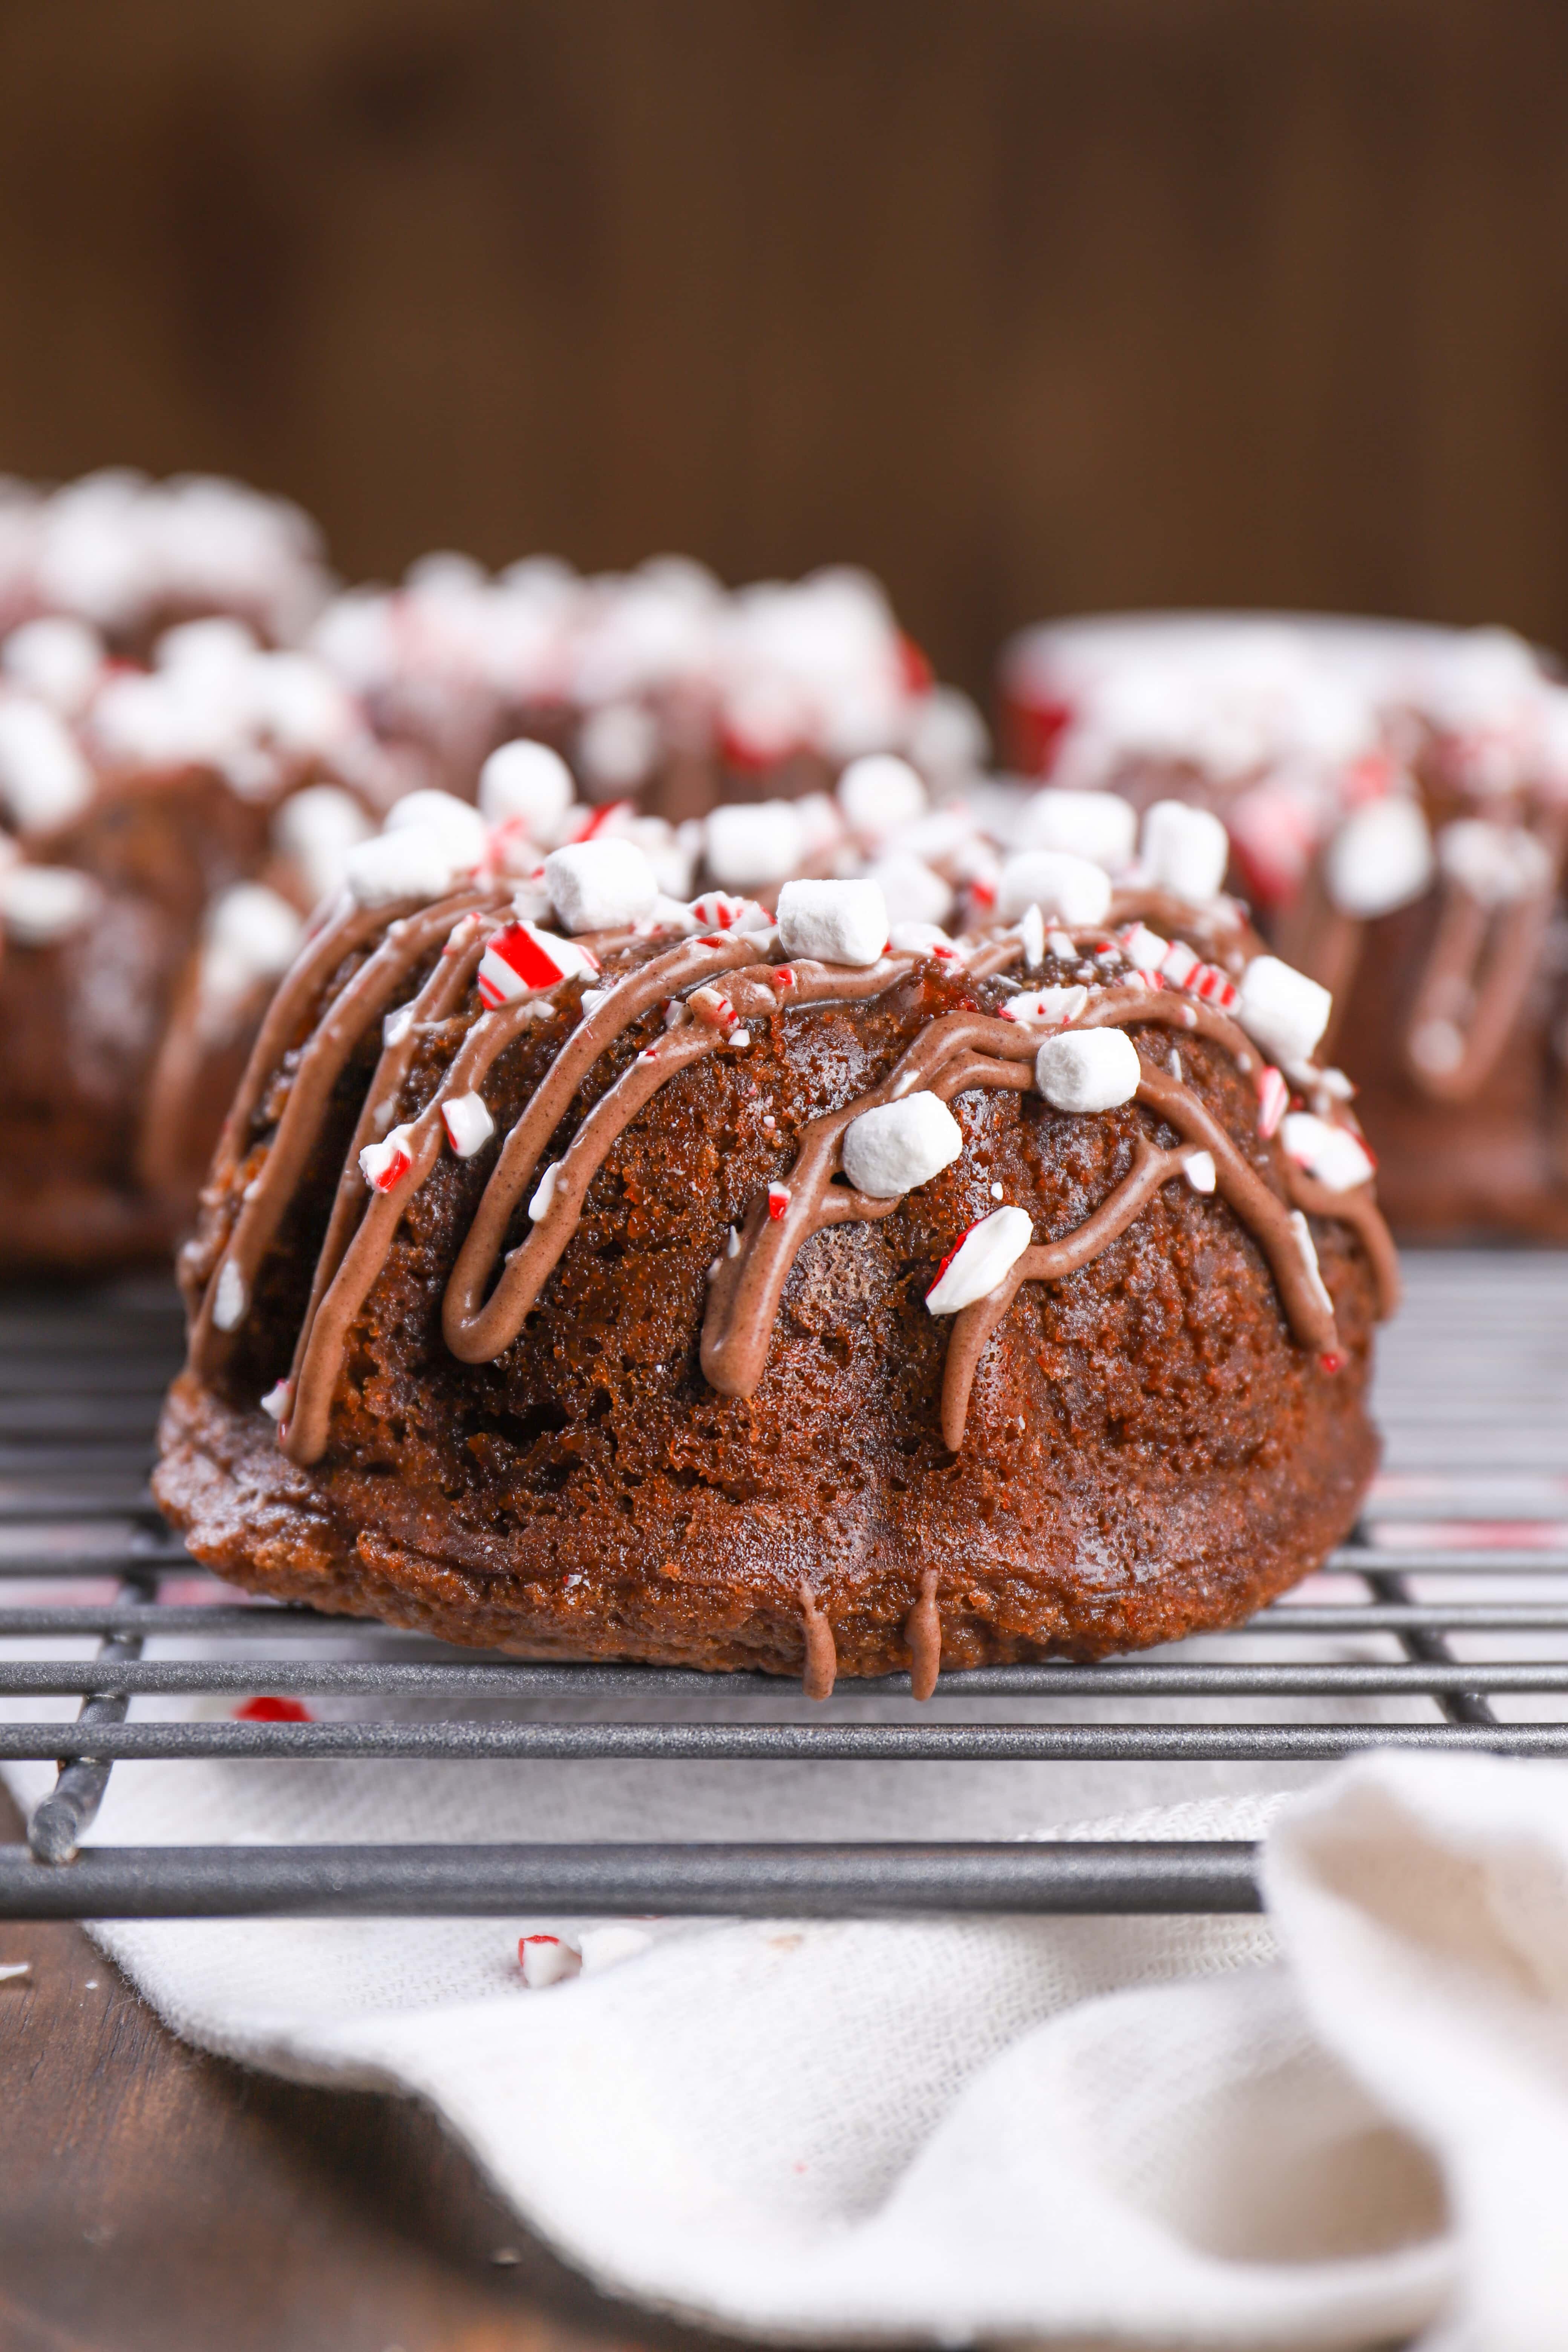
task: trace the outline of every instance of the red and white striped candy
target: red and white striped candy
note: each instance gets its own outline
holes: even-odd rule
[[[693,1013],[704,1024],[726,1034],[734,1028],[738,1018],[731,1001],[721,990],[710,985],[705,985],[692,992],[686,1001]]]
[[[1173,941],[1168,947],[1159,964],[1162,976],[1173,985],[1178,987],[1186,986],[1192,975],[1201,968],[1200,960],[1191,947],[1182,941]]]
[[[565,979],[595,973],[601,968],[590,951],[529,921],[517,921],[494,933],[488,943],[477,974],[477,984],[482,1000],[492,1011],[531,992],[550,989]]]
[[[1351,1129],[1305,1112],[1292,1114],[1283,1119],[1281,1139],[1289,1158],[1331,1191],[1346,1191],[1369,1181],[1375,1171],[1370,1152]]]
[[[480,1096],[473,1091],[447,1100],[442,1104],[441,1116],[450,1147],[457,1157],[463,1159],[472,1156],[495,1132],[495,1123]]]
[[[968,1228],[955,1247],[940,1264],[936,1278],[924,1298],[929,1312],[934,1316],[954,1313],[992,1293],[1032,1243],[1032,1222],[1025,1210],[1006,1205]]]
[[[1272,1138],[1278,1130],[1289,1105],[1289,1087],[1280,1071],[1272,1066],[1265,1066],[1257,1074],[1257,1083],[1259,1103],[1258,1133],[1265,1140]]]
[[[383,1193],[391,1192],[408,1172],[412,1165],[411,1144],[413,1129],[409,1124],[394,1127],[382,1141],[367,1145],[361,1150],[359,1162],[362,1174],[370,1187]]]
[[[1170,949],[1170,943],[1141,922],[1134,922],[1115,934],[1116,940],[1136,969],[1147,974],[1158,973]]]
[[[792,1197],[787,1187],[778,1183],[769,1185],[767,1196],[768,1216],[771,1221],[781,1220],[786,1215]]]
[[[1232,1011],[1238,1002],[1239,992],[1234,982],[1217,967],[1200,963],[1184,983],[1189,992],[1224,1012]]]
[[[549,1934],[535,1934],[520,1938],[518,1949],[519,1963],[525,1985],[531,1990],[544,1989],[579,1974],[583,1959],[577,1946],[569,1940]]]

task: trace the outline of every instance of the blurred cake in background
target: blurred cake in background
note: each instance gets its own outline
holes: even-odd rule
[[[597,803],[636,798],[646,811],[679,822],[725,801],[801,797],[827,788],[851,760],[872,752],[900,753],[939,790],[980,770],[987,753],[984,726],[966,697],[935,683],[924,656],[899,627],[880,587],[866,573],[844,567],[730,593],[703,567],[682,558],[658,558],[626,574],[582,577],[553,559],[531,558],[491,576],[465,556],[426,556],[397,589],[351,588],[322,612],[310,643],[361,700],[409,780],[468,794],[489,750],[518,735],[545,740],[568,759],[583,799]]]
[[[1001,676],[1005,728],[1014,758],[1051,784],[1019,821],[1024,833],[1066,844],[1087,794],[1113,793],[1136,809],[1172,801],[1214,812],[1226,829],[1230,885],[1247,898],[1278,950],[1331,990],[1339,1010],[1332,1046],[1361,1090],[1361,1115],[1381,1162],[1380,1192],[1394,1227],[1409,1236],[1568,1235],[1568,1039],[1562,882],[1568,815],[1568,696],[1531,647],[1506,632],[1304,617],[1161,614],[1065,623],[1024,633],[1006,649]]]

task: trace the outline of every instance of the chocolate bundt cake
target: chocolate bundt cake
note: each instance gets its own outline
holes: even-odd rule
[[[775,909],[721,897],[672,905],[631,842],[568,845],[521,886],[460,873],[435,827],[410,827],[356,852],[350,893],[313,933],[270,1008],[227,1121],[181,1270],[191,1318],[190,1363],[169,1395],[155,1493],[198,1557],[253,1590],[537,1657],[638,1659],[798,1675],[816,1696],[846,1675],[906,1669],[923,1696],[942,1665],[1107,1653],[1237,1620],[1314,1566],[1351,1524],[1377,1454],[1364,1409],[1372,1324],[1394,1303],[1397,1272],[1342,1080],[1310,1058],[1329,1010],[1324,992],[1265,952],[1232,903],[1120,892],[1090,860],[1033,852],[1002,867],[992,922],[965,935],[890,919],[875,880],[793,882]]]
[[[827,791],[850,760],[882,751],[910,759],[930,784],[944,790],[972,776],[986,756],[984,724],[966,697],[934,681],[926,658],[900,629],[879,584],[848,567],[730,593],[699,563],[659,558],[627,574],[584,578],[555,560],[528,559],[493,576],[467,558],[450,554],[423,558],[396,590],[353,588],[322,613],[310,642],[363,702],[408,783],[435,785],[471,799],[479,765],[492,748],[518,735],[543,740],[569,761],[582,797],[592,804],[635,798],[643,813],[682,822],[727,801],[795,799]]]
[[[1058,837],[1081,795],[1108,789],[1138,807],[1173,797],[1215,812],[1228,834],[1232,871],[1279,953],[1331,988],[1341,1015],[1330,1041],[1360,1088],[1360,1111],[1380,1160],[1380,1193],[1395,1229],[1414,1238],[1568,1237],[1568,1088],[1563,993],[1563,867],[1568,838],[1568,696],[1530,648],[1503,631],[1458,632],[1394,624],[1189,615],[1064,624],[1016,640],[1003,668],[1014,750],[1064,791],[1022,821]]]

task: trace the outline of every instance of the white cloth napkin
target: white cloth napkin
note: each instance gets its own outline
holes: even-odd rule
[[[1389,1752],[1352,1763],[1294,1801],[1216,1798],[1075,1832],[1204,1837],[1268,1832],[1267,1883],[1279,1952],[1262,1921],[932,1920],[888,1923],[658,1924],[640,1956],[540,1991],[523,1989],[513,1952],[523,1921],[120,1923],[95,1931],[174,2028],[207,2048],[310,2081],[384,2086],[428,2098],[529,2223],[605,2288],[691,2317],[778,2338],[956,2343],[1003,2336],[1159,2347],[1372,2347],[1414,2335],[1446,2352],[1551,2352],[1568,2338],[1568,1769]],[[416,1797],[391,1822],[384,1781],[355,1789],[357,1768],[195,1767],[118,1770],[103,1827],[115,1840],[204,1839],[247,1786],[244,1835],[426,1835],[452,1801]],[[10,1775],[21,1796],[37,1793],[48,1775],[26,1767]]]

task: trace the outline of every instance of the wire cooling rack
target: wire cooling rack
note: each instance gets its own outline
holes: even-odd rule
[[[0,1302],[0,1762],[54,1759],[58,1780],[31,1812],[26,1843],[0,1846],[0,1916],[594,1912],[820,1915],[921,1910],[1161,1912],[1257,1909],[1256,1849],[1248,1842],[309,1845],[94,1845],[87,1838],[115,1762],[130,1759],[763,1759],[1311,1762],[1380,1745],[1568,1756],[1568,1255],[1428,1252],[1408,1261],[1411,1302],[1384,1342],[1377,1393],[1386,1464],[1362,1525],[1321,1574],[1234,1637],[1101,1664],[993,1668],[942,1676],[940,1699],[1056,1701],[1050,1719],[966,1721],[910,1704],[896,1721],[854,1720],[832,1700],[793,1721],[715,1721],[671,1704],[763,1681],[674,1671],[525,1664],[374,1628],[342,1659],[343,1620],[237,1597],[199,1569],[162,1523],[146,1488],[158,1402],[182,1347],[174,1298],[163,1286]],[[658,1703],[658,1720],[574,1721],[530,1716],[528,1703],[563,1695]],[[282,1720],[312,1701],[419,1703],[404,1717]],[[1132,1720],[1062,1720],[1060,1704],[1110,1700]],[[146,1644],[199,1636],[200,1658],[147,1657]],[[853,1687],[908,1698],[907,1676]],[[1197,1717],[1171,1720],[1171,1700],[1197,1706]],[[160,1702],[156,1715],[131,1717],[140,1697]],[[1303,1699],[1318,1717],[1289,1719]]]

